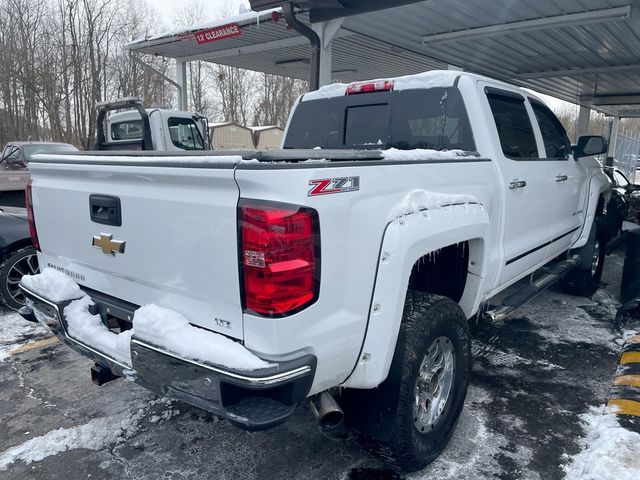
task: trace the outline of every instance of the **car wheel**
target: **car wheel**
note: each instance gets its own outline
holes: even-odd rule
[[[606,245],[606,236],[598,229],[597,222],[594,222],[587,243],[582,247],[571,252],[570,255],[578,254],[580,258],[580,263],[572,270],[563,277],[561,281],[561,286],[564,292],[574,295],[589,297],[595,293],[599,287],[604,265]]]
[[[436,458],[448,443],[463,407],[470,375],[471,358],[469,330],[465,315],[457,304],[448,298],[417,291],[409,291],[405,303],[402,328],[406,330],[406,342],[402,365],[402,377],[394,422],[389,439],[382,441],[367,437],[362,443],[365,448],[391,465],[404,471],[415,471],[424,467]]]
[[[38,262],[35,248],[31,247],[24,247],[8,255],[0,265],[0,299],[4,304],[13,309],[19,309],[24,305],[25,301],[24,297],[18,286],[19,282],[23,275],[31,275],[39,273]]]

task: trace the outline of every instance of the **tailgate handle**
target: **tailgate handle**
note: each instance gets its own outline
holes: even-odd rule
[[[119,197],[100,195],[90,195],[89,199],[90,213],[90,217],[93,222],[106,225],[121,226],[121,207]]]

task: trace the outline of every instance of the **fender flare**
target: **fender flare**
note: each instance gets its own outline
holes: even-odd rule
[[[603,198],[605,206],[608,202],[608,197],[610,194],[610,189],[609,184],[597,175],[593,175],[588,183],[587,204],[585,210],[585,220],[580,235],[571,247],[571,249],[576,249],[585,245],[588,241],[592,226],[598,214],[596,210],[601,197]]]
[[[463,296],[459,304],[469,319],[480,302],[481,287],[489,256],[491,225],[489,217],[482,204],[449,205],[433,210],[416,212],[391,221],[385,231],[378,260],[378,266],[363,345],[355,368],[342,386],[350,388],[369,389],[377,387],[387,378],[396,347],[410,274],[415,263],[425,255],[456,243],[469,242],[469,271]]]

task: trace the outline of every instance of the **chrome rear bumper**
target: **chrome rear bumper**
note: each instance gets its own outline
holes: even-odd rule
[[[126,364],[69,335],[63,309],[72,301],[54,302],[19,284],[26,298],[28,309],[24,309],[19,313],[28,320],[33,321],[33,317],[46,326],[65,344],[102,366],[108,368],[115,376],[123,376],[159,394],[171,397],[226,417],[237,426],[250,430],[261,430],[275,426],[286,420],[293,412],[297,404],[305,399],[311,387],[316,367],[316,358],[312,355],[304,355],[296,359],[277,363],[269,368],[252,371],[237,370],[184,358],[133,336],[131,342],[131,365]],[[105,297],[100,294],[100,299],[92,297],[95,303],[104,305]]]

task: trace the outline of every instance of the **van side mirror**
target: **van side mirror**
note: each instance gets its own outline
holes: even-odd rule
[[[573,146],[574,158],[578,159],[579,158],[603,154],[607,152],[608,148],[608,143],[605,137],[592,135],[585,136],[581,136],[578,140],[577,146]]]

